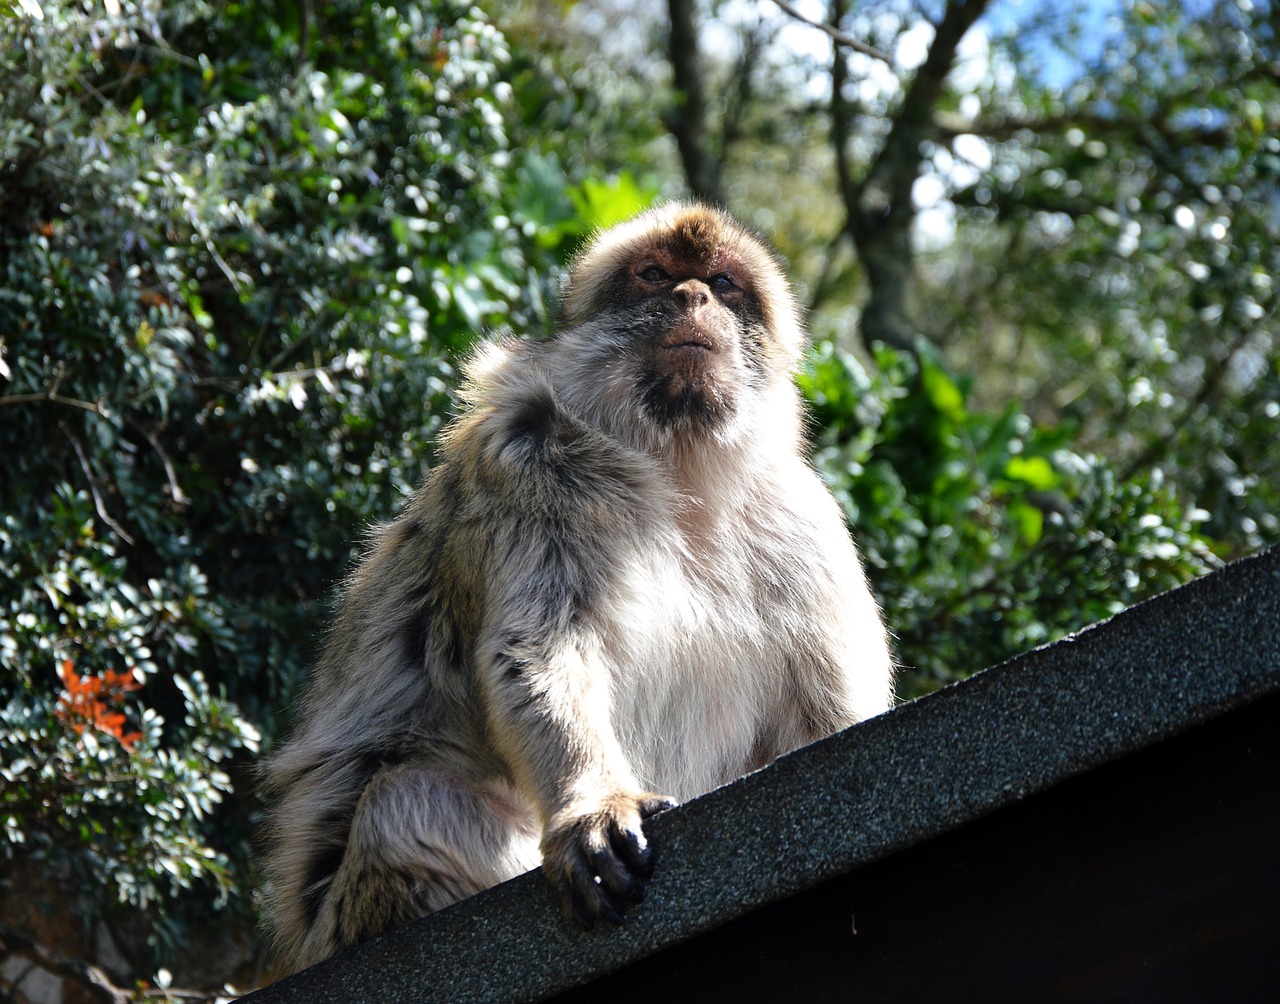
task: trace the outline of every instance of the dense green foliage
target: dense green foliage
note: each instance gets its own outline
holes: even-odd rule
[[[822,429],[814,458],[850,516],[905,666],[898,683],[899,697],[914,696],[957,678],[959,668],[977,667],[1030,648],[1112,614],[1136,600],[1205,572],[1207,555],[1196,529],[1207,514],[1185,509],[1158,473],[1124,481],[1104,459],[1078,451],[1068,430],[1038,427],[1014,404],[995,414],[972,410],[965,387],[950,376],[931,351],[917,358],[880,348],[873,377],[852,357],[825,345],[802,381]]]
[[[1280,261],[1280,80],[1275,72],[1280,52],[1275,3],[1137,4],[1124,6],[1116,33],[1099,49],[1092,71],[1063,90],[1035,86],[1032,29],[1012,37],[1005,47],[1020,72],[1014,87],[988,89],[976,129],[989,125],[993,155],[990,170],[954,194],[962,210],[960,241],[979,252],[962,266],[943,267],[942,277],[964,291],[965,316],[940,315],[971,337],[943,338],[961,367],[996,359],[1008,375],[989,389],[1033,400],[1037,415],[1078,425],[1081,440],[1110,457],[1125,474],[1159,467],[1207,512],[1206,532],[1253,549],[1280,536],[1280,347],[1277,343]]]
[[[0,233],[0,852],[67,891],[59,908],[92,917],[146,911],[150,946],[133,946],[134,978],[180,958],[188,924],[210,911],[251,924],[251,760],[282,730],[363,527],[393,514],[430,459],[431,439],[450,412],[457,360],[485,329],[537,334],[548,328],[558,268],[582,234],[680,189],[653,92],[665,79],[643,46],[601,58],[586,26],[556,35],[564,11],[550,1],[482,11],[450,0],[312,5],[137,1],[48,2],[38,19],[14,3],[0,9]],[[858,346],[848,335],[862,289],[858,264],[825,227],[834,189],[820,108],[790,79],[818,72],[798,55],[759,48],[721,150],[732,207],[769,224],[809,290],[817,348],[800,384],[814,411],[815,460],[849,513],[898,642],[902,696],[913,696],[1072,630],[1280,536],[1280,365],[1275,314],[1280,114],[1274,33],[1242,6],[1217,5],[1188,31],[1177,13],[1127,7],[1125,58],[1105,55],[1065,92],[1026,70],[1032,29],[993,42],[992,63],[1013,68],[970,85],[980,116],[949,91],[939,113],[971,115],[963,130],[936,136],[925,171],[942,180],[958,237],[921,254],[913,304],[925,342],[916,354]],[[883,3],[882,18],[852,25],[886,48],[915,20],[903,3]],[[893,88],[868,92],[857,161],[898,106]],[[990,162],[952,170],[957,136],[982,135]]]
[[[0,666],[3,671],[3,812],[10,847],[91,888],[105,879],[101,900],[141,906],[199,880],[246,890],[242,819],[210,812],[233,785],[225,764],[236,749],[256,750],[258,731],[274,734],[310,658],[326,598],[347,565],[361,526],[390,512],[420,476],[431,436],[449,406],[453,353],[489,324],[534,326],[542,306],[541,280],[524,259],[525,240],[504,198],[511,185],[503,118],[505,43],[493,26],[446,3],[394,12],[331,4],[307,64],[296,59],[299,31],[262,20],[251,5],[139,4],[90,20],[77,5],[44,4],[44,22],[6,22],[0,100],[0,221],[3,527],[0,534]],[[67,694],[54,670],[69,659],[83,676],[131,672],[145,685],[123,704],[143,734],[130,751],[92,727],[80,736],[55,712]],[[380,72],[401,62],[423,68],[403,75]]]

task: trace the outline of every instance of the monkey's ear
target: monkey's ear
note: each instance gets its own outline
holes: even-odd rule
[[[764,323],[772,341],[772,345],[780,369],[793,374],[798,368],[809,339],[799,306],[786,279],[779,275],[777,281],[769,283],[769,287],[759,293],[758,298],[764,313]]]

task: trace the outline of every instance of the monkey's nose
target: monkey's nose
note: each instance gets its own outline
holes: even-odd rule
[[[693,279],[687,279],[676,286],[673,291],[673,296],[678,306],[685,309],[689,309],[704,306],[710,301],[710,291],[707,285],[699,280]]]

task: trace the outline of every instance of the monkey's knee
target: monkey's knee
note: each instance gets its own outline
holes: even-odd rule
[[[412,765],[385,768],[373,778],[360,799],[351,826],[348,847],[334,885],[334,911],[341,947],[346,947],[478,893],[538,864],[537,841],[532,821],[522,809],[438,769]]]

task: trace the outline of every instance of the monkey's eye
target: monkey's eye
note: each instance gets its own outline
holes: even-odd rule
[[[655,265],[646,268],[639,273],[639,277],[646,282],[653,283],[658,283],[667,281],[670,277],[663,269]]]
[[[723,294],[738,290],[739,288],[729,273],[720,273],[709,279],[709,284],[713,291],[719,294]]]

